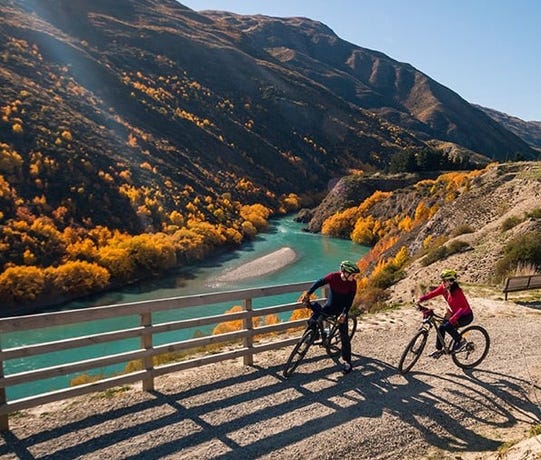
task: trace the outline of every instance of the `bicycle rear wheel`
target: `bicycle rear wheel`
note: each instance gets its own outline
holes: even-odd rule
[[[289,377],[294,371],[300,363],[306,354],[308,350],[314,341],[315,337],[315,329],[310,328],[305,331],[303,335],[293,349],[284,367],[283,372],[284,377]]]
[[[405,374],[411,370],[420,357],[426,345],[428,334],[427,330],[422,329],[417,332],[413,338],[412,338],[403,352],[398,365],[398,369],[401,374]]]
[[[325,347],[327,352],[330,357],[335,357],[340,355],[342,347],[341,339],[338,327],[338,324],[333,324],[330,330],[330,336],[327,340],[326,346]],[[357,328],[357,317],[348,317],[348,335],[351,340],[355,333]]]
[[[489,352],[490,344],[490,339],[487,331],[482,326],[475,325],[464,328],[461,333],[461,339],[467,340],[464,347],[458,351],[452,354],[452,361],[458,366],[465,369],[469,369],[477,366],[483,361]]]

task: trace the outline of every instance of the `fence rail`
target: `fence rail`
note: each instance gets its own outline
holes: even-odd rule
[[[264,342],[255,339],[265,334],[280,332],[304,325],[305,320],[289,321],[254,327],[252,318],[292,311],[302,306],[296,301],[285,304],[253,309],[253,299],[303,291],[310,287],[310,282],[297,283],[164,299],[16,317],[0,318],[0,335],[12,332],[34,331],[38,332],[51,327],[66,326],[100,320],[139,316],[139,326],[59,340],[3,349],[0,342],[0,431],[9,430],[9,414],[20,410],[34,407],[47,403],[140,381],[144,391],[154,390],[154,377],[219,361],[242,357],[245,365],[251,365],[255,354],[291,345],[297,341],[297,337]],[[48,353],[75,349],[81,347],[122,340],[139,338],[139,348],[112,355],[77,361],[65,364],[5,375],[5,362],[14,359],[23,359]],[[6,389],[12,386],[132,361],[141,361],[142,369],[92,382],[13,400],[6,400]],[[201,326],[205,326],[241,319],[243,326],[242,330],[155,345],[154,338],[158,334]],[[229,302],[242,302],[243,311],[160,323],[155,322],[155,313]],[[160,355],[233,341],[242,341],[242,345],[235,349],[209,355],[196,356],[186,360],[154,366],[153,358]]]

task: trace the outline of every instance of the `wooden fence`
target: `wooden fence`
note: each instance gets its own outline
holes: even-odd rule
[[[155,377],[169,373],[242,356],[245,365],[252,365],[254,354],[291,345],[297,341],[298,337],[273,340],[254,340],[255,336],[280,332],[296,327],[301,328],[306,320],[289,321],[254,327],[252,318],[292,311],[302,306],[297,301],[285,304],[252,309],[254,299],[289,293],[300,293],[308,288],[311,282],[298,283],[147,301],[15,317],[0,318],[0,334],[27,331],[40,331],[51,327],[71,325],[105,319],[118,319],[139,315],[139,325],[135,327],[54,341],[3,349],[0,341],[0,431],[9,430],[8,417],[10,413],[47,403],[123,385],[141,381],[143,392],[153,390]],[[122,340],[139,337],[139,348],[122,353],[78,361],[60,365],[5,375],[5,362],[14,359],[23,359],[47,353]],[[13,400],[6,400],[6,389],[12,386],[46,379],[139,360],[142,364],[142,369],[92,382]],[[157,345],[153,345],[156,334],[196,327],[212,325],[241,319],[243,326],[241,330]],[[244,310],[237,312],[162,323],[155,323],[155,313],[228,302],[237,305],[240,300]],[[181,361],[154,366],[153,358],[157,356],[232,341],[242,341],[242,345],[216,354],[202,355]]]

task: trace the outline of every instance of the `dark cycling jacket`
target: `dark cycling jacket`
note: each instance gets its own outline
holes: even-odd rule
[[[419,301],[423,302],[439,295],[442,295],[448,303],[451,314],[449,321],[451,324],[456,325],[459,317],[472,313],[471,308],[461,288],[455,287],[451,292],[445,288],[444,284],[442,283],[434,290],[420,297]]]
[[[357,284],[355,280],[342,280],[340,272],[333,272],[318,280],[313,284],[307,292],[309,296],[317,289],[327,284],[329,285],[330,291],[326,302],[323,308],[329,313],[337,315],[343,313],[347,314],[353,302],[356,292]]]

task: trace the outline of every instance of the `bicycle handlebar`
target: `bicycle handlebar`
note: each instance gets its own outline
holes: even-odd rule
[[[445,317],[437,313],[433,309],[426,307],[420,303],[419,302],[415,302],[416,306],[417,309],[422,312],[423,316],[423,322],[427,322],[431,320],[432,318],[436,318],[439,322],[445,320]]]

